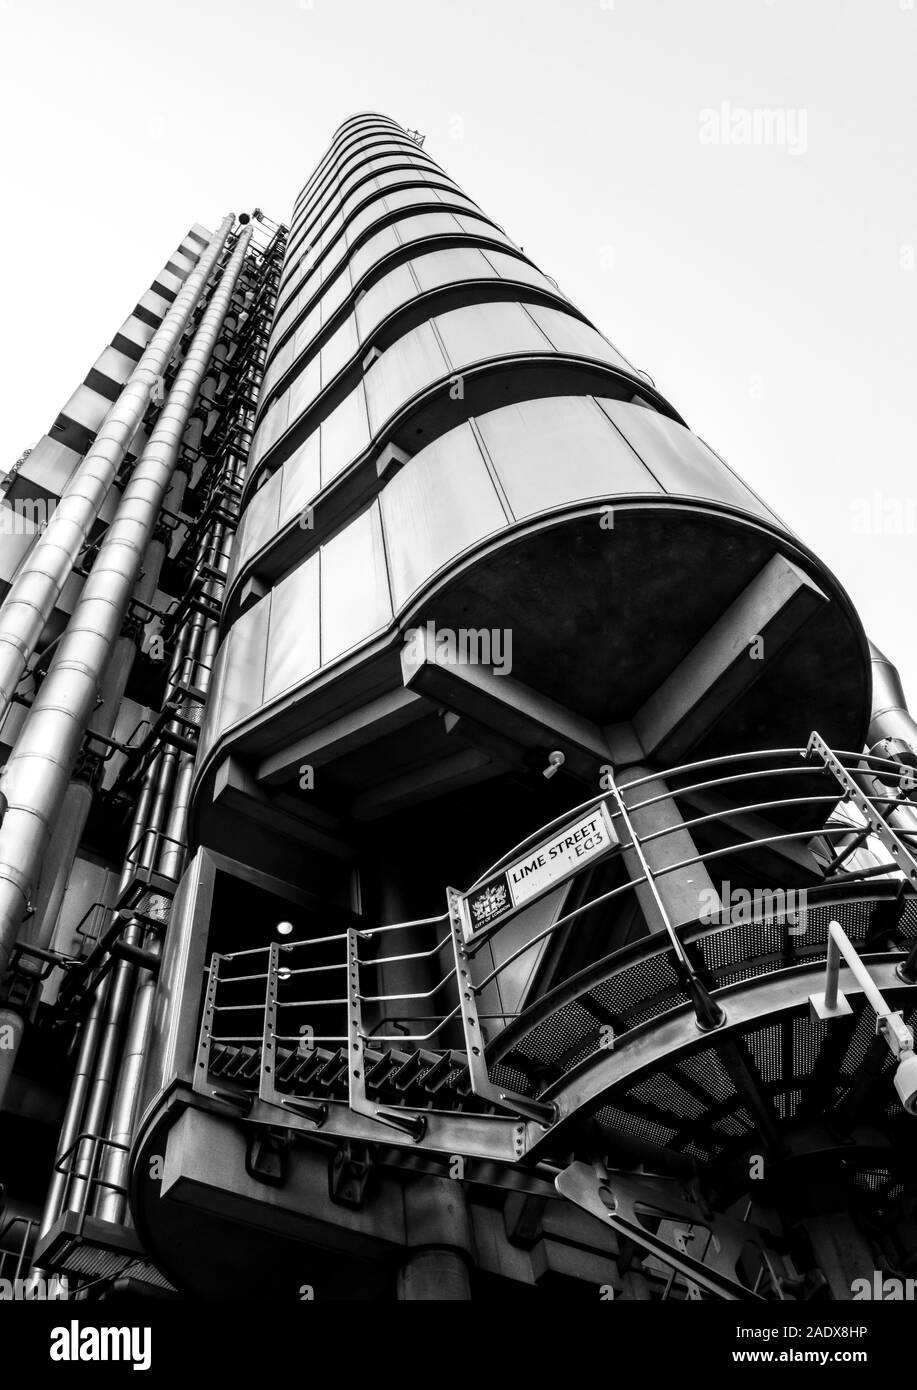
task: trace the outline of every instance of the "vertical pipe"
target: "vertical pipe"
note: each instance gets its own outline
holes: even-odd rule
[[[148,820],[147,853],[155,854],[155,866],[160,873],[177,880],[184,860],[184,835],[194,767],[193,754],[167,747],[160,752],[157,782],[163,794],[158,796]],[[157,980],[151,971],[141,971],[127,1028],[116,1091],[113,1098],[107,1138],[126,1147],[132,1140]],[[218,640],[218,622],[199,611],[181,633],[170,673],[170,690],[191,685],[206,694]],[[200,536],[194,563],[198,572],[206,565],[214,574],[202,587],[202,596],[219,601],[228,571],[233,543],[233,530],[222,522],[214,521]],[[130,1162],[125,1148],[108,1148],[101,1173],[108,1186],[100,1188],[96,1214],[107,1221],[122,1222],[126,1215],[125,1190]],[[242,456],[232,448],[222,474],[232,484],[241,484]],[[149,932],[144,947],[157,956],[161,948],[157,933]],[[255,390],[260,382],[259,368],[245,368]],[[247,413],[240,406],[240,420]]]
[[[40,537],[25,557],[10,590],[0,606],[0,721],[6,715],[19,681],[110,488],[127,449],[148,406],[154,383],[162,374],[214,268],[235,219],[228,214],[182,288],[114,404],[105,417],[94,441]]]
[[[98,695],[99,685],[119,632],[144,554],[175,467],[179,446],[224,317],[250,241],[251,228],[242,230],[228,266],[210,302],[148,444],[131,477],[66,630],[4,770],[3,788],[9,803],[0,833],[0,976],[5,968],[47,845],[53,820]]]
[[[147,556],[151,545],[161,547],[161,543],[148,540],[167,486],[173,486],[172,475],[179,445],[188,424],[191,408],[227,311],[238,275],[243,265],[251,232],[243,232],[198,330],[160,421],[137,470],[140,491],[135,489],[145,520],[136,544],[138,553]],[[100,1133],[108,1107],[122,1025],[133,982],[134,966],[119,960],[95,1001],[81,1041],[80,1057],[58,1147],[58,1157],[71,1147],[81,1130]],[[48,1194],[41,1232],[48,1231],[64,1205],[83,1209],[89,1195],[85,1179],[92,1152],[84,1144],[75,1164],[75,1175],[68,1195],[66,1177],[56,1174]],[[156,775],[161,770],[154,766],[148,772],[133,821],[132,842],[147,829],[157,787]],[[126,935],[133,942],[143,934],[133,924]],[[131,870],[128,865],[122,875],[122,888]],[[130,594],[130,582],[124,582],[124,593]],[[136,565],[128,567],[136,581]]]

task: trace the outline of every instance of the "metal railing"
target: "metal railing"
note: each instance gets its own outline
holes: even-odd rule
[[[346,1130],[354,1115],[401,1132],[401,1142],[429,1142],[434,1116],[451,1115],[450,1136],[465,1118],[471,1129],[482,1115],[522,1122],[524,1152],[554,1120],[553,1106],[539,1097],[547,1079],[601,1052],[609,1026],[618,1044],[630,1029],[673,1009],[691,1009],[700,1030],[713,1034],[726,1019],[717,995],[734,980],[825,958],[829,901],[866,892],[899,899],[917,879],[914,832],[893,819],[911,807],[912,771],[889,759],[832,750],[815,733],[805,749],[779,749],[707,759],[641,777],[623,786],[609,777],[603,790],[522,840],[481,874],[465,896],[449,889],[444,914],[212,957],[194,1082],[198,1091],[246,1108],[258,1103],[316,1125]],[[463,929],[460,902],[566,825],[604,802],[619,840],[602,861],[622,881],[594,884],[593,865],[568,878],[586,897],[494,957],[492,944],[531,904],[525,904],[471,940]],[[679,923],[667,902],[666,885],[700,867],[727,870],[734,860],[802,846],[807,852],[802,869],[798,854],[792,865],[814,901],[795,924],[764,873],[761,902],[747,911],[729,911]],[[537,984],[511,1001],[493,993],[515,963],[540,946],[559,941],[576,923],[611,920],[622,901],[635,892],[648,917],[649,935],[617,948],[551,989]],[[610,1025],[600,1022],[543,1073],[519,1065],[520,1043],[544,1028],[555,1012],[586,996],[600,981],[608,988]],[[899,936],[902,981],[917,979],[917,929]],[[664,827],[640,831],[641,812],[667,804],[675,813]],[[888,856],[851,870],[844,866],[867,844]],[[659,858],[658,847],[675,834],[688,838],[675,859]],[[761,949],[749,936],[765,922],[776,926]],[[517,1129],[501,1156],[520,1156]],[[711,793],[723,803],[710,809]]]

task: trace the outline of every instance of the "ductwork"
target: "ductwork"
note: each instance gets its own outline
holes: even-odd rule
[[[9,804],[0,832],[0,976],[4,971],[41,864],[54,819],[95,703],[111,649],[118,637],[140,566],[173,472],[182,438],[245,258],[252,230],[246,228],[240,236],[228,265],[208,307],[147,446],[132,475],[73,614],[4,771],[3,790]]]
[[[43,532],[27,554],[0,609],[0,722],[5,718],[17,686],[68,577],[84,545],[150,401],[153,386],[161,376],[212,273],[235,220],[231,214],[225,218],[159,326],[119,396],[104,419],[93,445],[83,460]]]
[[[917,723],[909,711],[898,671],[884,654],[870,641],[873,687],[872,708],[867,740],[869,754],[901,764],[912,772],[917,766]],[[870,769],[857,779],[869,796],[877,800],[884,816],[895,829],[913,835],[917,834],[917,808],[904,794],[896,777],[890,775],[887,781]],[[901,798],[901,804],[893,805],[887,800]]]
[[[156,985],[155,975],[148,971],[140,975],[126,1029],[116,1086],[112,1097],[106,1149],[100,1167],[102,1181],[95,1213],[105,1221],[118,1222],[125,1220],[128,1167],[127,1151],[133,1134]],[[184,857],[184,836],[194,768],[194,755],[173,747],[164,747],[148,771],[141,803],[150,802],[147,811],[135,818],[132,840],[136,841],[143,827],[148,831],[142,839],[141,864],[174,880],[179,879]],[[170,694],[182,685],[191,685],[206,695],[218,644],[218,622],[199,611],[182,631],[170,674]],[[234,532],[217,521],[209,534],[203,535],[196,559],[199,566],[208,565],[214,576],[204,587],[203,596],[218,604],[229,567]],[[144,942],[144,948],[157,956],[162,944],[152,931]],[[232,480],[241,484],[241,469]]]
[[[95,1207],[89,1208],[90,1189],[87,1179],[94,1163],[94,1142],[86,1140],[68,1164],[72,1177],[57,1167],[48,1195],[40,1232],[45,1235],[63,1209],[81,1212],[92,1210],[105,1221],[122,1222],[125,1212],[126,1154],[110,1145],[128,1143],[134,1125],[144,1056],[147,1049],[155,976],[121,959],[96,994],[90,1018],[84,1028],[76,1074],[58,1146],[58,1160],[74,1146],[80,1134],[105,1135],[99,1176],[105,1183],[96,1194]],[[184,857],[185,822],[193,769],[193,754],[165,743],[146,770],[129,837],[135,849],[122,877],[122,889],[138,865],[177,880]],[[170,697],[186,686],[206,692],[218,642],[218,623],[201,607],[178,632],[167,684]],[[215,516],[209,528],[198,538],[194,568],[209,571],[212,577],[204,584],[203,595],[218,604],[229,563],[234,531]],[[235,450],[229,456],[230,480],[238,488],[244,473],[244,454]],[[233,336],[225,337],[234,314],[231,309],[213,353],[214,363],[225,357]],[[153,956],[159,952],[158,932],[150,928],[143,939],[143,949]],[[133,1002],[126,1010],[122,983],[131,981]],[[156,917],[155,897],[146,902],[145,911]],[[194,420],[185,434],[186,441],[194,430]],[[140,925],[135,921],[127,925],[130,932]],[[245,431],[241,418],[236,433]],[[110,1045],[118,1037],[117,1050]]]
[[[889,757],[901,757],[902,761],[914,762],[917,758],[917,722],[909,712],[900,677],[896,668],[874,644],[870,642],[873,689],[872,709],[868,735],[870,751]],[[895,748],[882,754],[878,745]],[[911,757],[906,757],[908,749]]]

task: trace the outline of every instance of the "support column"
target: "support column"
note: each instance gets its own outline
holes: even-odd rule
[[[470,1270],[473,1248],[473,1237],[464,1190],[459,1180],[426,1177],[408,1183],[404,1191],[406,1232],[409,1252],[398,1274],[397,1296],[400,1301],[469,1301],[471,1297]]]
[[[647,862],[654,875],[656,887],[672,926],[678,926],[697,921],[700,914],[719,898],[718,890],[703,863],[697,863],[672,873],[666,873],[667,867],[693,857],[698,851],[664,779],[645,766],[634,765],[618,773],[616,782]],[[651,931],[663,930],[665,925],[660,916],[657,902],[646,883],[637,885],[635,891]],[[623,859],[630,878],[639,878],[644,870],[634,850],[623,850]],[[643,838],[664,829],[669,833],[643,844]],[[640,810],[631,808],[660,796],[666,797]],[[630,784],[648,776],[653,779],[635,787]]]

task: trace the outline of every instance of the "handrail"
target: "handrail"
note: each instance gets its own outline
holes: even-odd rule
[[[666,876],[760,849],[812,843],[822,856],[811,858],[804,878],[817,898],[836,903],[839,893],[883,874],[891,877],[886,891],[906,882],[899,864],[917,868],[908,833],[883,820],[883,809],[916,804],[894,795],[868,796],[856,774],[868,769],[892,790],[913,775],[894,760],[831,750],[814,734],[807,749],[773,749],[700,760],[682,766],[652,771],[622,787],[607,768],[601,792],[568,809],[523,839],[479,877],[468,893],[564,825],[605,802],[619,837],[612,848],[627,877],[593,896],[563,912],[536,932],[531,922],[519,943],[477,975],[472,962],[503,928],[503,921],[466,942],[461,921],[461,894],[450,888],[447,913],[251,948],[218,958],[227,963],[266,958],[266,968],[235,976],[211,966],[210,1016],[264,1016],[262,1036],[209,1037],[208,1043],[256,1049],[238,1063],[222,1054],[213,1074],[252,1079],[260,1066],[260,1099],[294,1115],[298,1104],[307,1124],[324,1123],[316,1114],[336,1104],[421,1140],[426,1110],[404,1096],[430,1069],[430,1097],[449,1073],[452,1105],[506,1109],[541,1126],[553,1123],[552,1107],[536,1090],[510,1091],[492,1081],[485,1062],[504,1058],[515,1040],[600,979],[635,969],[654,958],[668,963],[664,973],[638,974],[640,999],[659,1000],[652,1008],[692,1008],[701,1031],[714,1030],[726,1021],[723,991],[739,958],[736,932],[750,923],[793,920],[769,898],[766,907],[735,915],[727,902],[718,916],[682,922],[671,913],[663,884]],[[509,1000],[481,996],[520,959],[576,921],[642,888],[641,903],[651,900],[655,933],[612,951],[530,1004],[524,993]],[[789,794],[780,785],[709,810],[696,806],[697,813],[641,833],[633,818],[643,809],[768,778],[771,784],[801,774],[810,778],[811,791]],[[792,934],[773,937],[754,956],[763,972],[804,966],[824,946],[812,937],[794,942]],[[293,979],[349,971],[346,993],[317,998],[294,996]],[[408,929],[421,931],[421,948],[364,958],[362,943]],[[365,972],[414,962],[425,967],[413,990],[403,977],[387,992],[379,976],[368,982]],[[838,874],[837,869],[868,840],[872,859],[877,838],[892,859]],[[215,989],[264,984],[265,1003],[221,1003]],[[669,863],[647,851],[674,834],[687,834],[690,852]],[[584,883],[588,863],[506,916],[507,925],[556,886]],[[692,831],[715,824],[729,828],[728,843],[691,843]],[[317,964],[296,965],[299,949],[319,946],[337,958]],[[388,1081],[406,1066],[400,1048],[416,1051],[427,1046],[437,1055],[410,1063],[399,1081]],[[319,1020],[329,1031],[318,1035],[304,1024],[313,1009],[340,1011]],[[303,1063],[285,1053],[283,1079],[272,1078],[278,1047],[291,1048]],[[753,834],[734,836],[740,817],[760,817]],[[383,1099],[390,1083],[399,1091],[400,1120]],[[292,1012],[300,1033],[284,1034],[278,1021]],[[387,1069],[363,1049],[389,1049]],[[451,944],[454,964],[429,968]],[[626,1018],[639,1017],[639,1001],[620,1004]],[[811,810],[806,828],[792,828],[801,808]],[[482,1020],[501,1025],[495,1037],[480,1033]],[[307,1060],[321,1045],[337,1047],[335,1054]],[[720,934],[725,944],[710,951],[701,944]],[[444,937],[436,928],[447,918],[452,931]],[[460,1021],[463,1040],[456,1051],[456,1028]],[[668,787],[661,795],[653,785],[662,778]],[[642,784],[653,794],[632,797]],[[832,813],[840,806],[851,808],[843,817]]]

